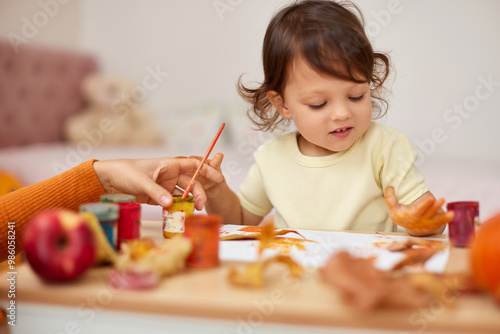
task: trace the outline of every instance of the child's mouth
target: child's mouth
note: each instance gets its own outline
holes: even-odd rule
[[[339,138],[343,138],[347,137],[350,133],[352,129],[352,127],[343,127],[345,128],[340,128],[335,130],[329,133],[332,135]]]

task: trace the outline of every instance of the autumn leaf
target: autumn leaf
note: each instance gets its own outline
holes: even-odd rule
[[[256,288],[264,286],[265,280],[264,278],[265,270],[271,263],[281,263],[286,265],[289,270],[292,277],[301,277],[303,272],[303,268],[289,256],[285,255],[278,255],[259,262],[251,263],[246,266],[240,271],[232,266],[228,273],[228,278],[231,284],[241,286]]]
[[[263,266],[264,268],[268,266],[270,264],[274,262],[282,263],[286,265],[290,271],[291,276],[297,278],[302,276],[303,272],[303,267],[293,260],[290,256],[284,255],[279,255],[279,254],[271,258],[267,259],[263,262]]]
[[[344,301],[357,310],[365,312],[380,308],[413,308],[424,307],[437,297],[442,296],[444,292],[459,295],[458,291],[463,291],[470,288],[470,279],[465,275],[452,276],[429,273],[410,273],[399,271],[381,271],[373,265],[374,258],[355,258],[347,252],[341,252],[332,255],[320,270],[321,275],[326,283],[338,290],[341,294]]]
[[[186,258],[188,257],[192,249],[192,242],[188,239],[181,236],[170,239],[165,239],[161,245],[155,245],[154,241],[147,239],[141,239],[129,244],[125,244],[120,254],[115,262],[115,268],[119,270],[128,270],[138,272],[152,271],[157,272],[160,276],[171,274],[184,267]]]
[[[260,235],[258,239],[259,239],[260,243],[259,248],[259,252],[258,250],[259,256],[265,250],[263,249],[269,248],[273,241],[275,236],[274,231],[274,225],[273,221],[269,221],[262,227]]]
[[[393,266],[392,270],[397,270],[401,269],[406,266],[417,265],[422,265],[436,253],[440,250],[436,249],[416,248],[418,249],[409,249],[404,252],[405,256],[404,258]]]
[[[422,238],[418,238],[410,237],[403,240],[394,240],[388,244],[385,248],[392,252],[396,252],[403,251],[414,248],[430,248],[440,250],[442,250],[449,246],[448,242],[437,240],[431,240]]]
[[[266,248],[270,248],[276,238],[277,234],[274,227],[273,221],[272,220],[265,223],[262,227],[258,237],[260,242],[258,252],[258,260],[254,263],[250,263],[240,271],[233,267],[229,268],[228,278],[231,284],[249,287],[262,287],[264,284],[264,278],[265,270],[271,263],[281,263],[286,265],[293,277],[299,277],[302,275],[303,269],[300,265],[287,255],[280,254],[262,261],[262,253]]]
[[[136,261],[144,257],[149,251],[157,246],[153,239],[149,238],[144,238],[142,239],[137,239],[129,240],[123,243],[122,244],[122,249],[121,254],[127,254],[131,261]]]
[[[248,264],[242,271],[238,271],[234,266],[229,269],[228,278],[230,282],[235,285],[245,286],[252,287],[260,287],[264,285],[264,279],[263,270],[264,268],[261,262],[257,262]]]

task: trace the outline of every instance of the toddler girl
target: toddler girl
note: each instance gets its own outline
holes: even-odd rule
[[[225,182],[211,185],[208,190],[207,212],[221,214],[227,224],[257,225],[274,208],[276,226],[307,229],[338,230],[395,231],[394,223],[403,226],[412,235],[424,235],[441,232],[453,214],[442,211],[443,199],[436,200],[429,190],[422,175],[414,166],[417,155],[406,137],[395,130],[371,120],[384,115],[387,104],[379,95],[389,71],[389,58],[386,54],[374,52],[364,31],[362,21],[351,8],[328,0],[307,0],[292,4],[280,10],[272,19],[266,31],[263,46],[264,82],[258,87],[252,89],[239,82],[240,94],[254,106],[249,113],[254,123],[263,131],[272,130],[282,123],[294,122],[297,131],[276,138],[260,146],[254,154],[255,161],[237,194],[231,191]],[[222,155],[218,153],[210,163],[214,167],[220,167]]]

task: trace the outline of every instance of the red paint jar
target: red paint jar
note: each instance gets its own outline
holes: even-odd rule
[[[454,219],[448,224],[449,230],[449,238],[452,245],[456,247],[466,247],[471,240],[475,235],[475,226],[479,219],[479,203],[474,201],[465,201],[461,202],[452,202],[447,204],[447,211],[454,211]]]
[[[187,264],[192,267],[201,268],[207,268],[219,266],[219,229],[222,222],[222,217],[218,215],[193,215],[186,218],[185,225],[185,231],[184,236],[191,239],[193,246],[193,250],[187,260]]]
[[[133,202],[116,202],[119,206],[119,212],[117,238],[117,248],[120,249],[121,243],[129,240],[140,239],[140,229],[141,207],[139,203]]]

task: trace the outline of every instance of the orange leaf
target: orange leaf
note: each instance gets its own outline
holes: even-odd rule
[[[261,261],[249,264],[240,271],[233,267],[230,268],[228,274],[229,282],[235,285],[250,287],[255,288],[264,286],[265,281],[264,278],[265,270],[271,263],[282,263],[286,265],[290,271],[292,277],[301,277],[303,272],[303,268],[291,258],[286,255],[278,255],[263,261]]]
[[[340,292],[345,302],[360,311],[368,311],[383,307],[402,308],[415,308],[427,306],[432,300],[443,296],[443,291],[449,291],[452,295],[459,296],[458,291],[466,291],[470,289],[470,277],[464,274],[448,275],[442,275],[430,273],[412,273],[389,271],[382,271],[374,267],[372,258],[355,258],[347,252],[340,252],[331,256],[321,271],[322,276],[325,281]]]
[[[260,240],[259,251],[259,256],[263,251],[264,249],[269,248],[269,247],[272,243],[274,239],[275,234],[274,233],[274,224],[272,220],[268,222],[262,227],[262,229],[260,235],[258,238]]]

